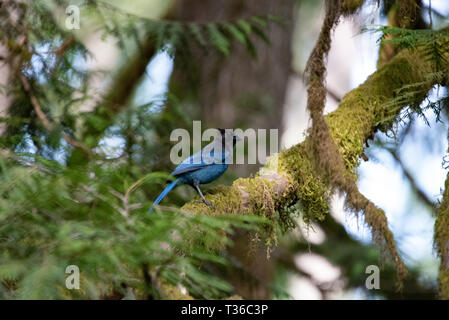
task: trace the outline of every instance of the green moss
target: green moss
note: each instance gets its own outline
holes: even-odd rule
[[[439,276],[438,279],[439,285],[440,297],[445,300],[449,300],[449,269],[445,269],[447,270],[440,270]]]
[[[314,167],[313,161],[310,155],[310,149],[308,146],[308,140],[303,143],[295,146],[281,153],[279,160],[279,164],[280,170],[288,173],[289,179],[290,191],[294,191],[294,196],[299,200],[305,221],[309,222],[312,220],[323,220],[329,211],[329,206],[328,199],[331,193],[330,189],[326,184],[323,178],[318,175]]]
[[[445,190],[443,196],[443,200],[440,206],[437,211],[439,213],[435,222],[434,235],[434,242],[441,260],[440,266],[439,279],[439,286],[440,296],[444,299],[449,299],[449,174],[446,179],[445,186]]]
[[[160,285],[163,292],[163,298],[169,300],[195,300],[188,294],[186,294],[182,293],[180,289],[175,286],[168,284],[165,283]]]
[[[239,211],[241,200],[241,194],[235,188],[227,186],[219,186],[212,190],[213,193],[206,193],[205,196],[209,202],[211,202],[215,208],[215,210],[212,208],[201,202],[197,201],[202,199],[198,196],[195,200],[188,203],[184,205],[182,209],[187,211],[192,212],[200,213],[210,215],[216,215],[226,213],[239,213]]]
[[[376,126],[384,131],[390,130],[398,115],[401,108],[394,109],[388,102],[395,96],[395,89],[399,89],[408,84],[423,81],[424,77],[422,73],[409,71],[415,68],[410,55],[404,56],[405,57],[396,58],[395,62],[381,69],[372,75],[364,84],[353,90],[342,100],[337,111],[329,114],[326,118],[331,134],[344,160],[346,167],[350,172],[354,173],[354,168],[359,165],[360,157],[364,150],[363,145],[365,140],[370,137],[373,131]],[[422,89],[426,92],[425,88]]]
[[[397,17],[399,24],[400,27],[405,28],[411,28],[414,24],[416,20],[419,13],[420,7],[415,0],[400,0],[402,1],[397,1],[398,10]]]
[[[398,53],[398,49],[393,44],[389,44],[382,41],[379,47],[379,56],[377,62],[377,68],[379,69],[384,66]],[[399,27],[399,22],[397,18],[397,5],[395,2],[390,9],[387,16],[388,21],[388,25],[390,26]],[[392,37],[388,36],[383,40],[388,40]]]
[[[276,183],[258,176],[250,178],[242,178],[235,180],[232,186],[220,186],[213,190],[213,193],[204,196],[212,203],[215,209],[205,205],[204,203],[196,202],[191,202],[185,205],[183,209],[188,211],[212,215],[225,214],[240,214],[255,215],[263,217],[274,223],[266,226],[267,238],[266,236],[267,243],[271,243],[276,242],[276,223],[278,223],[276,213],[276,202],[280,200],[274,196],[275,193],[273,189]],[[218,245],[209,249],[214,250],[224,249],[223,247]]]

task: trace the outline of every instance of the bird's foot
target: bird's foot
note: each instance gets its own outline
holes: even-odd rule
[[[211,207],[211,208],[215,210],[215,206],[214,208],[213,204],[206,200],[194,200],[197,202],[206,204],[206,205]]]

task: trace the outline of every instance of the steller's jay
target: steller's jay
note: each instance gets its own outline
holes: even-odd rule
[[[159,204],[163,199],[171,190],[180,185],[185,184],[192,186],[199,194],[205,204],[214,208],[212,204],[205,198],[199,187],[200,184],[207,184],[219,178],[227,169],[233,155],[233,149],[236,143],[240,138],[233,133],[232,130],[218,129],[220,135],[215,138],[213,142],[206,146],[200,151],[181,162],[171,173],[176,179],[169,184],[155,200],[149,212],[150,214],[153,210],[154,206]]]

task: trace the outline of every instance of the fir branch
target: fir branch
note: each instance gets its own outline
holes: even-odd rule
[[[22,84],[25,91],[26,91],[30,98],[31,103],[37,115],[43,124],[45,128],[49,131],[53,131],[53,124],[49,120],[43,111],[37,99],[32,90],[27,78],[20,72],[19,72],[18,76]],[[73,138],[66,134],[62,134],[62,138],[69,144],[76,148],[81,149],[84,153],[90,157],[92,154],[91,150],[81,143]]]
[[[441,70],[441,66],[447,62],[446,52],[449,50],[449,30],[446,28],[440,30],[422,29],[418,30],[387,26],[382,26],[372,31],[382,33],[378,40],[378,41],[384,44],[388,44],[396,46],[400,49],[407,49],[413,51],[420,49],[421,54],[424,58],[434,62],[436,66],[437,71]]]

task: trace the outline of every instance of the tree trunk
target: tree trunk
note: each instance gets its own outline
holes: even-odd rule
[[[234,42],[231,54],[227,57],[216,54],[205,55],[199,48],[192,48],[193,58],[192,64],[196,67],[197,77],[195,83],[190,82],[182,71],[182,67],[175,69],[171,84],[175,88],[175,92],[182,92],[181,100],[188,96],[187,92],[193,92],[199,106],[197,115],[203,122],[203,128],[210,127],[232,128],[277,129],[281,131],[283,107],[291,66],[292,55],[291,48],[295,4],[295,0],[178,0],[172,11],[173,20],[197,22],[227,22],[234,23],[243,18],[272,15],[287,19],[285,28],[272,23],[266,33],[271,44],[266,44],[262,39],[252,38],[257,56],[254,60],[245,47],[239,43]],[[250,270],[254,278],[249,280],[244,274],[231,273],[229,277],[239,295],[248,299],[270,299],[270,291],[267,286],[273,277],[273,267],[267,258],[265,246],[254,247],[248,234],[239,234],[234,239],[236,245],[230,249],[230,254],[240,261],[243,269]],[[244,175],[257,170],[258,166],[239,166],[236,171],[237,175]]]
[[[218,55],[204,55],[198,50],[194,50],[194,64],[198,69],[198,77],[197,88],[188,87],[179,71],[175,71],[174,79],[177,85],[181,85],[188,89],[197,89],[198,99],[203,119],[208,127],[229,127],[244,126],[258,128],[281,128],[282,110],[288,78],[290,74],[291,64],[291,39],[293,27],[294,9],[294,1],[290,0],[273,1],[263,0],[179,0],[172,11],[173,19],[184,21],[207,22],[235,22],[239,19],[255,16],[273,15],[287,18],[287,24],[285,28],[272,24],[266,35],[272,44],[268,45],[260,39],[253,39],[257,58],[253,60],[243,45],[237,44],[228,58]],[[254,110],[261,113],[260,117],[254,116]]]

